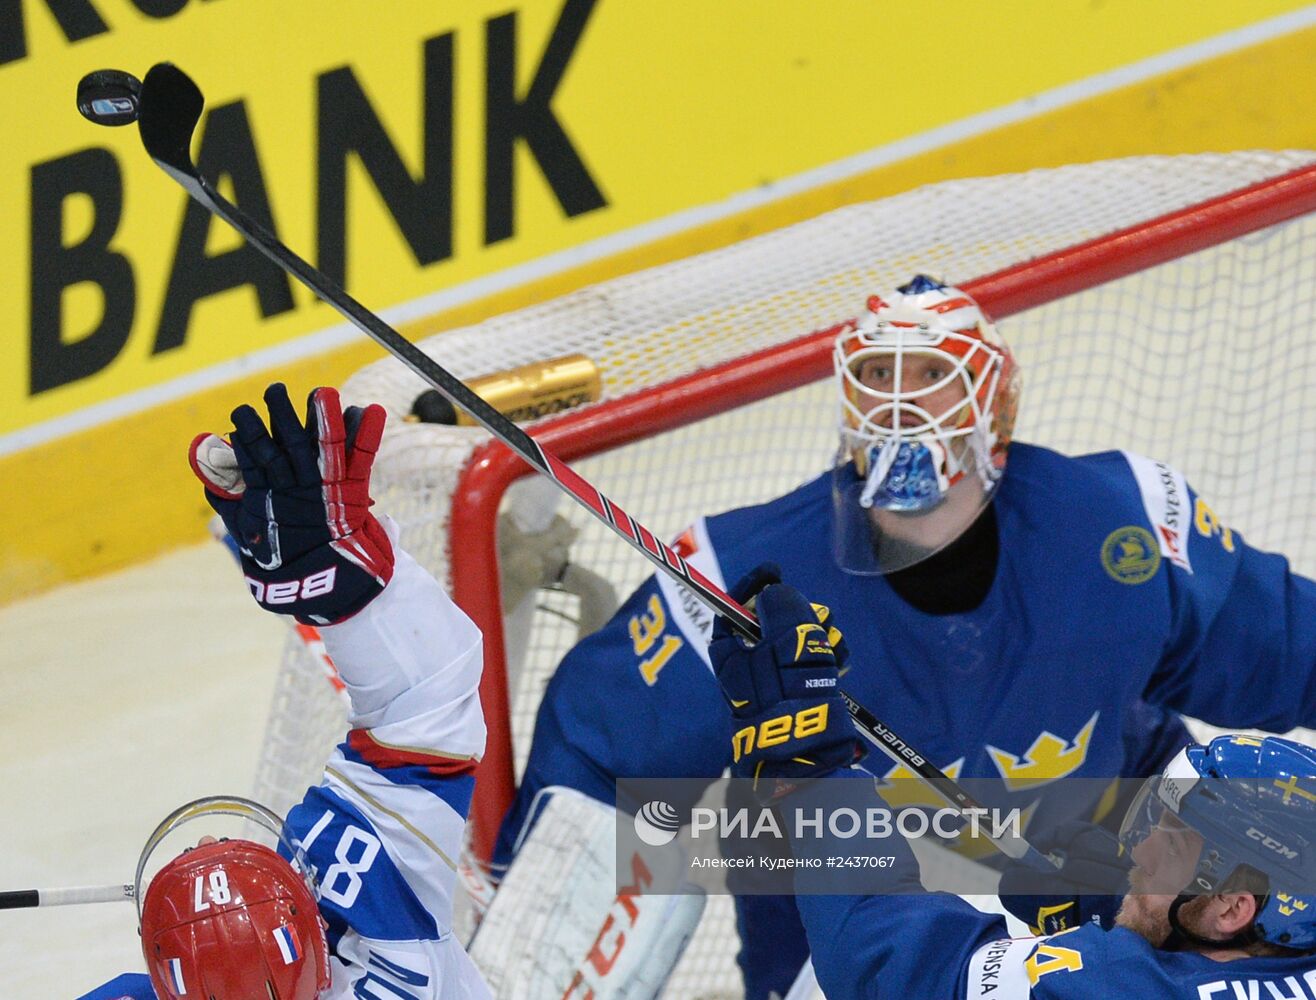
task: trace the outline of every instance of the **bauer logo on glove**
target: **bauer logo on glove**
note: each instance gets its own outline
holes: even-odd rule
[[[269,427],[250,405],[232,411],[234,428],[228,439],[202,433],[192,443],[189,462],[206,489],[206,498],[238,545],[247,582],[258,603],[272,611],[292,615],[305,624],[328,625],[353,616],[382,590],[392,575],[394,555],[382,525],[370,514],[369,477],[386,418],[379,405],[342,411],[337,390],[319,387],[309,395],[305,423],[299,419],[281,382],[265,390]]]
[[[736,721],[732,743],[733,775],[755,779],[755,792],[769,799],[789,792],[796,780],[818,777],[863,758],[864,750],[837,690],[837,678],[847,656],[840,631],[830,624],[827,607],[810,604],[798,591],[780,583],[776,566],[760,566],[729,591],[732,597],[743,602],[754,597],[763,637],[755,645],[734,634],[725,620],[718,617],[709,651],[712,665]]]
[[[770,718],[758,724],[752,724],[737,731],[733,736],[733,761],[738,762],[745,756],[757,749],[761,750],[782,745],[793,739],[801,740],[826,731],[829,715],[829,704],[823,703],[802,710],[794,715],[788,714]]]

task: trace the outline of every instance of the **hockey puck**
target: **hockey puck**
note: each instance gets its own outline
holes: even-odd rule
[[[457,423],[457,413],[452,403],[436,389],[428,389],[420,394],[415,400],[410,413],[419,421],[425,423],[448,425],[453,425]]]
[[[79,82],[77,88],[77,110],[88,120],[100,125],[111,126],[123,126],[133,123],[138,117],[141,82],[129,73],[117,70],[99,70],[87,74]]]

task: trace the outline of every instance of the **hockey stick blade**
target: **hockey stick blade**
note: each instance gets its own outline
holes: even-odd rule
[[[116,885],[4,891],[0,891],[0,910],[103,902],[130,902],[136,897],[132,884],[116,884]]]
[[[294,253],[273,234],[218,193],[200,173],[190,157],[191,140],[205,102],[197,84],[171,63],[154,65],[143,80],[138,123],[143,144],[152,159],[206,209],[233,227],[240,235],[409,368],[625,540],[657,568],[694,593],[711,610],[727,619],[734,629],[753,642],[762,638],[756,618],[571,468],[543,449],[532,437],[350,295],[342,287]],[[844,697],[860,733],[877,749],[911,770],[954,809],[980,808],[961,788],[849,696]],[[1007,833],[991,841],[1008,856],[1052,869],[1044,857],[1021,838]]]
[[[139,103],[138,125],[143,144],[151,158],[190,191],[190,182],[200,181],[199,176],[191,161],[190,149],[193,135],[204,107],[204,98],[200,90],[190,78],[171,63],[159,63],[152,67],[143,80]]]

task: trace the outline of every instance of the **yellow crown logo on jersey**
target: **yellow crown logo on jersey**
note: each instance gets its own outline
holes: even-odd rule
[[[876,790],[884,802],[895,811],[911,807],[944,808],[945,800],[930,789],[908,766],[902,764],[893,766],[875,782]],[[996,854],[999,849],[986,836],[972,837],[967,830],[943,845],[965,858],[975,859]],[[961,757],[939,769],[954,782],[960,780],[965,758]],[[1041,799],[1024,806],[1020,815],[1020,831],[1026,830]]]
[[[1036,738],[1022,757],[989,745],[985,748],[1009,790],[1016,791],[1032,788],[1052,782],[1075,772],[1085,761],[1093,733],[1100,713],[1096,711],[1072,740],[1067,741],[1045,730]]]
[[[944,805],[944,799],[936,793],[905,764],[895,764],[876,783],[877,792],[894,810],[910,806],[925,806],[940,807]],[[966,758],[961,757],[939,770],[953,781],[958,781]]]

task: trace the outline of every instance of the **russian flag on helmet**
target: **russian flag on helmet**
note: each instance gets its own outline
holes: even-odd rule
[[[288,925],[282,925],[274,929],[273,935],[285,965],[290,965],[296,962],[301,956],[300,944],[294,928]]]

